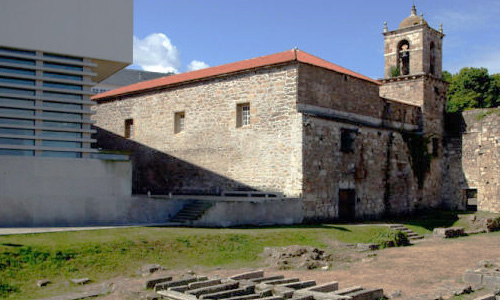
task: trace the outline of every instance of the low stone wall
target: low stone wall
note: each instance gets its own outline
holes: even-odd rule
[[[251,200],[221,199],[217,201],[214,201],[214,205],[209,209],[205,213],[200,219],[193,222],[193,226],[212,227],[225,227],[245,225],[288,225],[301,223],[303,219],[302,199],[255,199]]]

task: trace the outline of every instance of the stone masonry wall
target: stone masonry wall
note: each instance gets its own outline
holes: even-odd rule
[[[376,218],[385,215],[403,214],[411,212],[418,207],[427,205],[422,199],[418,184],[412,168],[409,147],[400,131],[420,131],[421,112],[419,107],[380,98],[378,85],[326,70],[318,70],[314,67],[306,65],[299,65],[299,104],[306,104],[309,111],[305,111],[304,123],[303,194],[305,220],[342,218],[339,211],[339,190],[344,189],[355,190],[355,218]],[[346,129],[355,132],[352,152],[341,152],[341,132]]]
[[[500,165],[500,109],[492,108],[494,109],[479,109],[462,112],[465,123],[465,132],[462,137],[462,165],[466,180],[466,187],[473,188],[477,188],[477,192],[478,210],[500,213],[500,175],[499,171]]]
[[[305,125],[304,152],[304,191],[303,195],[305,219],[335,219],[339,217],[339,189],[354,189],[356,194],[355,211],[355,218],[377,218],[385,215],[406,214],[414,210],[419,204],[418,189],[417,182],[412,170],[408,148],[400,133],[381,128],[361,127],[320,118],[309,117]],[[354,142],[354,149],[350,154],[340,151],[342,129],[348,129],[357,130]]]
[[[102,103],[96,106],[97,113],[94,117],[101,132],[114,137],[115,149],[132,149],[135,167],[134,172],[135,192],[144,193],[150,190],[154,193],[217,193],[224,190],[247,189],[282,192],[291,197],[298,197],[302,191],[302,118],[296,107],[297,64],[288,64],[187,84],[158,91],[127,97],[118,101]],[[237,104],[250,103],[250,125],[237,127]],[[174,134],[175,112],[185,112],[185,131]],[[125,119],[133,119],[133,132],[130,139],[123,139]],[[113,145],[102,145],[108,148]]]

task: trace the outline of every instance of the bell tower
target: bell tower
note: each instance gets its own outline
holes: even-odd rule
[[[384,43],[384,55],[385,63],[383,83],[380,90],[380,96],[386,98],[415,105],[422,107],[424,116],[432,110],[433,118],[441,118],[445,104],[443,96],[446,91],[446,84],[441,80],[442,74],[442,49],[444,36],[442,26],[437,30],[430,27],[422,14],[418,16],[416,6],[413,5],[409,16],[402,20],[397,29],[389,31],[386,22],[383,29]],[[423,123],[424,128],[428,129],[429,124]],[[442,132],[438,127],[432,130]]]
[[[444,121],[444,115],[446,100],[447,83],[442,80],[442,49],[444,36],[442,26],[437,30],[430,27],[422,15],[418,15],[414,4],[409,16],[402,20],[397,29],[389,31],[386,23],[384,23],[383,33],[384,39],[384,58],[385,62],[384,75],[380,89],[380,97],[417,106],[421,108],[421,129],[416,134],[423,136],[428,143],[428,153],[432,153],[432,158],[422,191],[422,201],[427,202],[426,206],[435,207],[440,206],[441,196],[443,145]]]

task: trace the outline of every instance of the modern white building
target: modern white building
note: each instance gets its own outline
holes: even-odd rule
[[[91,140],[91,87],[132,62],[132,22],[133,0],[2,0],[0,4],[0,82],[0,155],[55,157],[88,158],[95,150],[91,148]]]
[[[133,39],[133,0],[0,0],[0,208],[0,226],[22,226],[79,225],[92,223],[117,222],[124,219],[131,191],[131,170],[129,161],[115,161],[94,159],[92,144],[92,102],[90,98],[92,86],[132,63]]]

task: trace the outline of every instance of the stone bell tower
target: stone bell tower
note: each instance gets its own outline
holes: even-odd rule
[[[384,53],[385,63],[385,69],[383,83],[380,89],[380,96],[386,98],[419,106],[422,108],[423,116],[422,124],[424,132],[430,133],[441,136],[442,132],[442,122],[445,105],[446,83],[442,81],[442,46],[444,34],[441,25],[439,30],[432,29],[425,20],[422,13],[419,17],[413,4],[410,15],[401,22],[398,29],[389,31],[386,23],[383,30],[385,49]]]
[[[423,13],[419,16],[414,4],[410,15],[402,21],[397,29],[389,31],[386,22],[383,30],[385,49],[384,53],[385,63],[384,77],[381,81],[380,96],[384,98],[419,106],[422,112],[420,133],[428,143],[428,153],[432,156],[429,169],[426,173],[424,185],[421,192],[421,200],[428,207],[438,207],[441,203],[441,190],[443,169],[442,165],[443,151],[444,116],[446,101],[447,83],[442,80],[442,45],[444,36],[442,26],[437,30],[430,27],[423,17]]]

